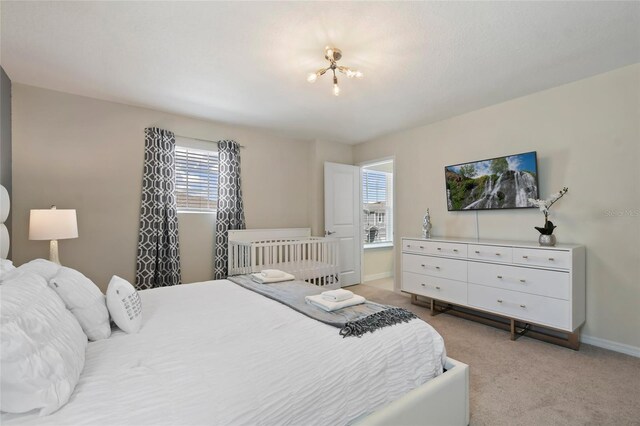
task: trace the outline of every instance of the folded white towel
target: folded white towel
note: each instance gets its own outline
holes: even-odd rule
[[[265,269],[260,272],[265,278],[281,278],[285,276],[285,272],[280,270],[274,269]]]
[[[339,302],[333,302],[326,300],[320,295],[315,295],[313,296],[306,296],[305,299],[306,302],[326,311],[331,312],[347,307],[365,303],[366,299],[363,297],[355,294],[352,298]]]
[[[326,300],[333,302],[338,302],[346,300],[351,298],[355,295],[351,291],[343,289],[335,289],[337,290],[326,291],[321,293],[322,297]]]
[[[274,283],[294,280],[295,278],[293,275],[286,273],[281,277],[277,278],[268,278],[263,275],[260,273],[253,273],[255,274],[251,274],[253,280],[259,283],[264,284]]]

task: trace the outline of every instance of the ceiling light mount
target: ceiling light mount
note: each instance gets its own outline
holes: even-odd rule
[[[333,92],[336,97],[340,94],[340,88],[338,85],[338,81],[336,73],[336,70],[344,74],[349,78],[362,78],[363,74],[361,71],[344,66],[340,66],[336,63],[342,58],[342,51],[337,48],[329,46],[325,46],[325,58],[330,64],[328,67],[320,69],[314,73],[310,73],[307,77],[307,82],[314,83],[317,79],[317,78],[323,75],[328,71],[331,70],[333,77]]]

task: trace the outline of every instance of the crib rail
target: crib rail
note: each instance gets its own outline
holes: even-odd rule
[[[240,241],[229,241],[229,275],[236,275],[254,273],[264,269],[280,269],[293,275],[298,279],[310,282],[320,286],[337,283],[339,275],[339,241],[333,238],[317,237],[308,237],[296,239],[277,239],[261,241],[244,242]]]

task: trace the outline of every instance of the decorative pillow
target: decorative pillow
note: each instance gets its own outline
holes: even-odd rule
[[[111,333],[109,318],[109,313],[106,306],[105,297],[96,285],[88,278],[78,271],[65,267],[60,267],[58,273],[49,281],[49,285],[58,295],[62,299],[66,306],[74,315],[90,340],[94,341],[108,338]]]
[[[110,281],[106,294],[107,304],[111,317],[117,326],[122,330],[128,333],[136,333],[140,330],[142,322],[142,309],[140,297],[134,287],[127,281],[119,277],[114,275]]]
[[[5,274],[3,273],[0,279],[2,282],[16,278],[23,273],[27,272],[31,272],[41,276],[48,282],[56,275],[61,267],[60,265],[45,259],[35,259],[16,268]]]
[[[0,378],[0,411],[12,413],[22,413],[36,409],[40,409],[40,415],[50,414],[66,404],[76,385],[84,365],[87,339],[76,319],[65,307],[61,299],[48,287],[44,278],[31,272],[25,272],[15,279],[4,282],[0,287],[0,367],[2,371]]]

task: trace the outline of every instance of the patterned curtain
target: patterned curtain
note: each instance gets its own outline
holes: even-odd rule
[[[172,132],[157,128],[146,128],[145,133],[145,152],[138,251],[137,256],[136,289],[143,289],[181,284],[176,194],[175,196],[175,138]]]
[[[240,167],[240,147],[237,142],[230,140],[218,141],[219,173],[215,244],[214,279],[226,278],[228,271],[228,230],[245,229],[245,222],[241,188]]]

